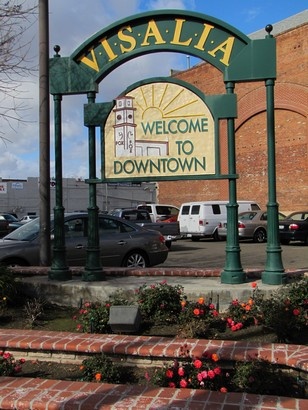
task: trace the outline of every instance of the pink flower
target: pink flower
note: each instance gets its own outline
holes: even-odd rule
[[[169,368],[166,372],[166,377],[168,378],[172,378],[173,376],[173,371],[170,369]]]
[[[298,316],[300,314],[300,310],[295,308],[293,311],[293,315]]]
[[[256,288],[257,287],[257,283],[256,282],[252,282],[251,285],[252,288]]]
[[[175,388],[176,386],[174,382],[169,382],[168,385],[170,388]]]
[[[180,382],[180,387],[185,388],[186,388],[188,383],[187,382],[185,379],[181,379]]]
[[[213,370],[216,375],[220,375],[221,373],[221,369],[219,367],[215,367],[217,368],[213,368],[215,369]]]
[[[208,376],[208,372],[205,370],[201,372],[202,378],[202,379],[206,379]]]
[[[5,359],[9,359],[11,356],[12,355],[8,352],[4,352],[3,354],[3,358]]]
[[[180,376],[184,376],[185,372],[183,367],[179,367],[178,371],[178,375]]]
[[[17,374],[17,372],[21,372],[22,368],[20,365],[16,365],[18,366],[15,366],[14,370]]]
[[[208,372],[208,376],[211,380],[212,379],[215,377],[215,374],[213,370],[209,370]]]
[[[200,382],[203,380],[202,373],[198,373],[197,376],[197,380]]]
[[[197,369],[202,367],[202,362],[198,359],[196,359],[193,364],[194,364],[194,367],[197,368]]]
[[[228,391],[226,387],[221,387],[220,390],[220,392],[225,393],[229,392]]]

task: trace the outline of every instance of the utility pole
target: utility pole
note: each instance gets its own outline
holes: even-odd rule
[[[40,207],[40,266],[50,266],[50,113],[49,90],[49,13],[48,0],[39,0],[39,138],[40,154],[39,185]]]

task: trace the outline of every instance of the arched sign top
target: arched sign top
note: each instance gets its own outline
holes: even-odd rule
[[[176,52],[188,54],[209,62],[222,72],[231,65],[236,57],[251,41],[248,37],[233,27],[213,17],[184,10],[162,10],[139,14],[119,21],[96,33],[75,50],[70,58],[89,72],[95,79],[97,83],[107,74],[115,68],[125,62],[140,55],[156,52]]]
[[[265,39],[257,40],[252,40],[235,28],[213,17],[184,10],[160,10],[135,15],[121,20],[98,32],[87,40],[68,57],[62,57],[57,53],[50,61],[50,94],[79,94],[98,91],[98,84],[111,72],[117,67],[132,59],[145,54],[160,52],[175,52],[193,56],[208,62],[222,72],[225,82],[257,81],[276,78],[276,47],[275,40],[271,35],[267,35]]]

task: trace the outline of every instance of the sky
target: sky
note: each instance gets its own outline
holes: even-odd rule
[[[269,23],[275,27],[275,23],[307,9],[307,0],[238,0],[116,0],[89,0],[85,1],[67,0],[49,0],[49,38],[50,58],[54,55],[53,45],[61,45],[61,56],[68,57],[83,43],[94,34],[119,20],[139,13],[153,10],[168,9],[186,10],[201,13],[221,20],[247,35],[264,28]],[[39,176],[39,75],[38,70],[33,70],[33,74],[23,81],[20,91],[26,107],[22,115],[22,121],[9,123],[0,118],[0,125],[3,138],[0,137],[0,177],[5,178],[23,179]],[[160,76],[169,76],[171,69],[184,70],[198,62],[183,54],[171,53],[164,54],[162,63],[162,54],[154,53],[130,61],[115,70],[100,83],[95,102],[110,102],[130,85],[140,80]],[[87,103],[86,96],[64,96],[62,102],[63,178],[88,178],[88,130],[83,124],[83,104]],[[38,18],[23,34],[31,43],[28,59],[31,58],[31,66],[38,66],[39,45]],[[50,169],[51,178],[55,175],[54,162],[54,137],[53,100],[51,96],[50,101]],[[38,0],[23,0],[24,6],[37,4]],[[97,170],[100,166],[100,158],[98,158]]]

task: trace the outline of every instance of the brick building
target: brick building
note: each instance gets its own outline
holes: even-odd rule
[[[308,10],[273,25],[273,34],[276,39],[277,55],[277,77],[275,83],[275,114],[277,199],[280,211],[289,212],[308,207],[308,162],[307,153],[308,149],[307,126],[308,88]],[[266,111],[266,92],[264,82],[251,82],[249,83],[236,83],[235,88],[238,104],[238,116],[235,121],[236,141],[236,170],[239,177],[237,181],[237,199],[254,199],[265,209],[268,198]],[[199,200],[228,199],[228,180],[206,180],[204,181],[178,181],[158,182],[158,201],[162,203],[172,203],[177,206],[186,201]],[[225,87],[222,73],[205,61],[185,71],[172,73],[172,76],[192,84],[208,95],[225,93]],[[221,139],[220,144],[222,156],[221,171],[227,173],[226,121],[221,122]],[[264,38],[267,33],[263,29],[249,36],[253,39]]]

